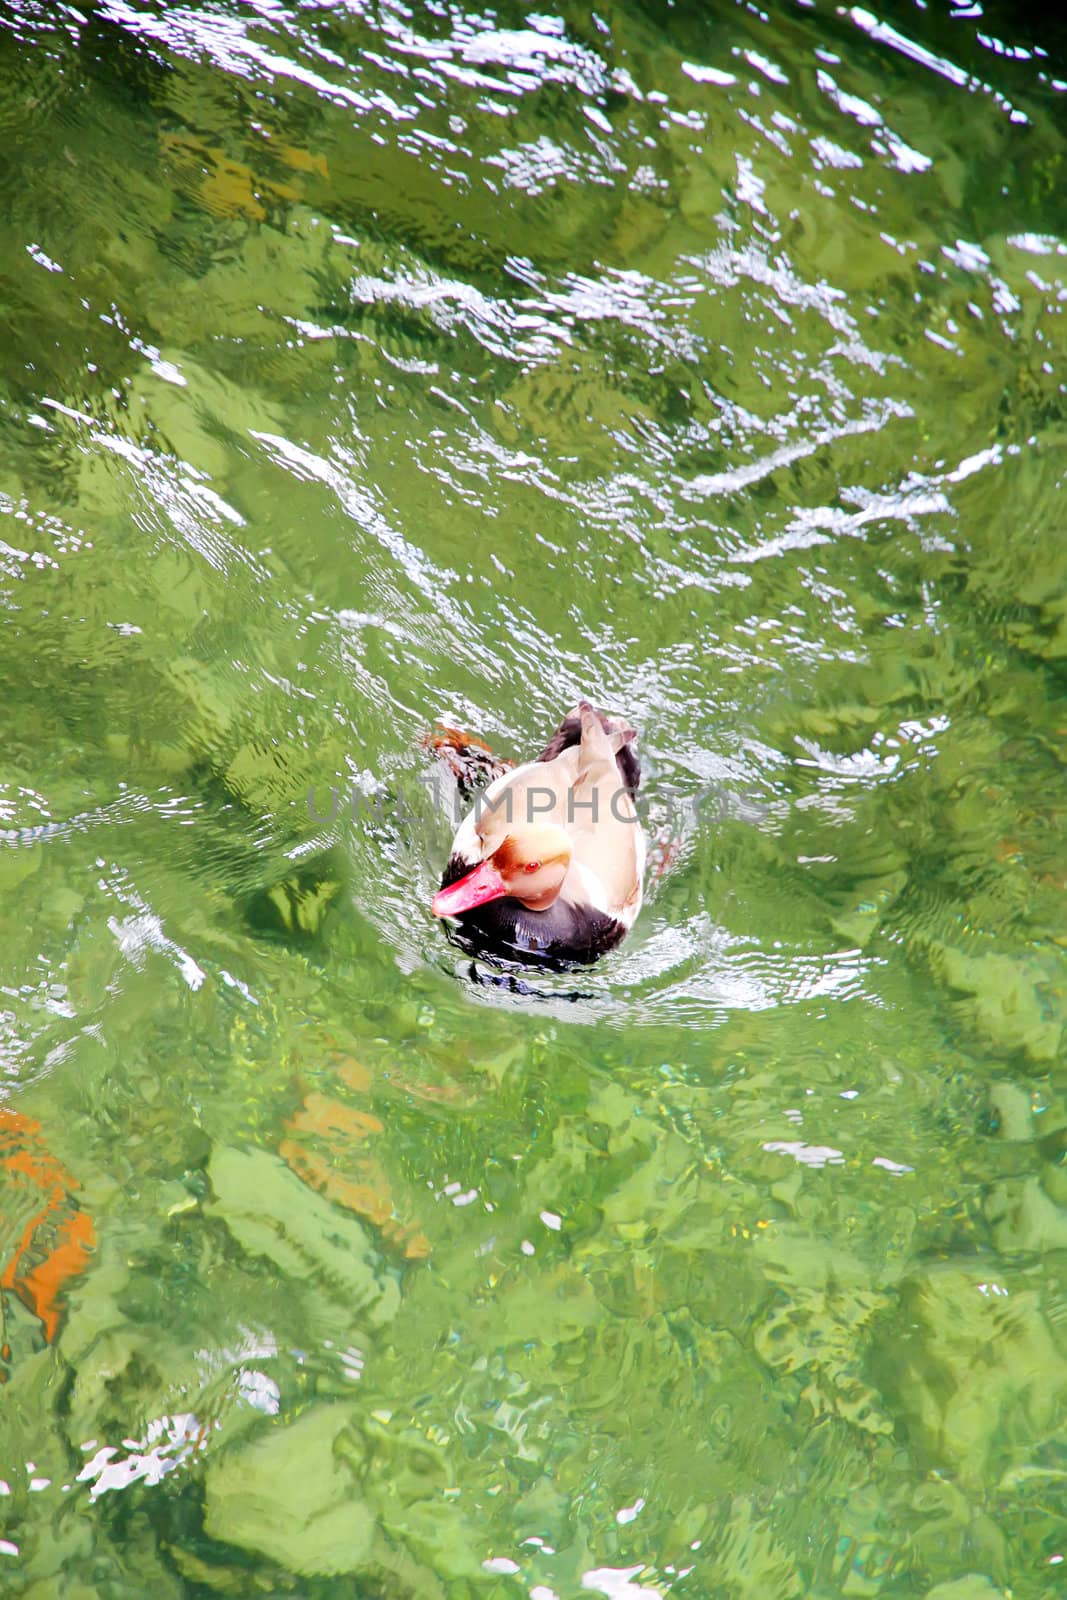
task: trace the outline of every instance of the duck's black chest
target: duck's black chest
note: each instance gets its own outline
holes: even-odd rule
[[[458,919],[454,937],[473,954],[493,956],[534,966],[551,967],[591,963],[619,943],[627,930],[617,919],[588,906],[574,905],[559,899],[544,912],[529,911],[519,900],[506,897],[465,912]],[[441,886],[446,888],[470,871],[470,866],[453,856],[446,867]]]

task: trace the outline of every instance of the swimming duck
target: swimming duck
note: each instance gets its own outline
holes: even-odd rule
[[[435,916],[458,918],[457,939],[471,950],[539,966],[565,966],[593,961],[622,941],[641,909],[645,843],[633,800],[640,781],[640,767],[632,747],[636,730],[583,702],[567,715],[541,755],[492,781],[457,830],[439,890],[430,904]]]

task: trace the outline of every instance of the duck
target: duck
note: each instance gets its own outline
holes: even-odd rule
[[[619,944],[631,929],[642,904],[646,843],[634,802],[642,773],[633,745],[637,731],[622,719],[608,716],[585,699],[566,715],[540,755],[493,779],[458,828],[431,910],[437,918],[454,919],[453,938],[472,953],[551,969],[592,963]]]

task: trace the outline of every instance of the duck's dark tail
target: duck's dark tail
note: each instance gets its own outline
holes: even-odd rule
[[[616,753],[616,760],[623,783],[627,789],[636,792],[639,787],[641,775],[640,765],[633,748],[636,732],[624,719],[611,717],[597,709],[596,714],[605,732],[621,740]],[[567,715],[538,759],[542,761],[551,761],[567,749],[581,743],[581,704]]]

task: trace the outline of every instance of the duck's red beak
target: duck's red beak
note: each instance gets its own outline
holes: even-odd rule
[[[491,861],[484,861],[464,877],[436,894],[431,903],[431,910],[436,917],[457,916],[492,900],[506,896],[509,890],[498,870],[493,866]]]

